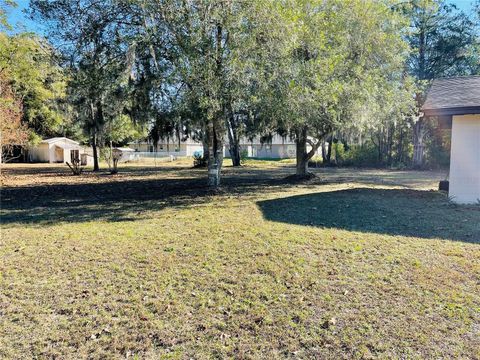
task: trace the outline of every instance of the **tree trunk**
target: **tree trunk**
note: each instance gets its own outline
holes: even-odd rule
[[[332,134],[329,138],[328,143],[328,147],[326,157],[326,163],[330,163],[331,162],[331,158],[333,145],[333,136]]]
[[[207,185],[214,188],[218,187],[220,185],[221,171],[223,160],[223,140],[220,131],[220,126],[218,126],[217,121],[212,120],[208,122],[207,135],[209,148],[208,153],[208,174]]]
[[[232,164],[235,168],[241,166],[240,148],[239,141],[240,143],[239,129],[240,125],[238,119],[235,118],[231,104],[231,100],[229,100],[226,106],[227,113],[226,114],[226,121],[229,143],[229,152],[232,160]]]
[[[321,147],[322,145],[322,160],[325,165],[327,162],[327,145],[326,141],[323,141]]]
[[[235,167],[241,166],[240,150],[239,141],[238,127],[231,109],[229,109],[229,113],[227,121],[227,127],[229,142],[229,150],[232,161],[232,165]]]
[[[379,133],[378,131],[376,138],[377,136],[378,143],[376,145],[375,142],[373,139],[374,146],[375,144],[377,149],[377,160],[378,164],[381,164],[382,162],[382,141],[383,135],[381,130]]]
[[[413,142],[414,146],[413,159],[413,165],[415,168],[419,168],[423,166],[424,154],[424,143],[425,129],[424,118],[420,117],[414,125],[413,130]],[[426,43],[426,39],[425,30],[422,28],[419,34],[419,61],[418,76],[419,80],[423,80],[427,78],[426,69],[426,59],[425,55]],[[420,109],[423,103],[423,98],[422,94],[416,94],[416,100],[418,109]]]
[[[415,124],[413,128],[414,141],[413,162],[413,166],[416,168],[422,168],[424,161],[424,146],[425,128],[424,119],[420,118]]]
[[[92,143],[93,154],[94,166],[93,171],[99,171],[98,151],[97,146],[97,138],[96,129],[95,127],[93,128]]]
[[[207,136],[209,149],[208,156],[208,174],[207,185],[213,188],[217,188],[220,184],[222,163],[223,163],[223,138],[225,131],[225,109],[224,108],[222,113],[217,113],[208,119],[207,128]],[[223,52],[222,43],[223,29],[220,23],[216,23],[216,41],[215,39],[216,54],[215,59],[216,61],[215,76],[217,80],[222,78],[223,63],[222,58]],[[208,90],[206,95],[221,100],[221,95],[214,92],[210,95]]]
[[[315,143],[307,138],[307,128],[303,127],[300,131],[296,130],[296,176],[301,178],[302,177],[306,177],[309,175],[308,170],[308,163],[311,158],[315,155],[318,149],[321,145],[323,141],[323,136],[318,137],[321,138]],[[311,145],[311,150],[307,153],[307,143]]]
[[[307,147],[307,133],[306,128],[302,128],[301,130],[296,132],[296,175],[299,177],[304,177],[307,175],[308,171]]]
[[[207,132],[206,130],[202,139],[203,151],[203,159],[207,162],[208,162],[209,154],[209,149],[207,136]]]
[[[394,144],[395,126],[393,125],[391,125],[389,131],[388,136],[387,159],[387,163],[390,167],[392,165],[393,159],[393,148]]]
[[[100,120],[103,119],[103,113],[102,111],[100,102],[97,102],[97,105],[96,110],[93,102],[91,102],[90,105],[91,109],[92,123],[92,145],[93,153],[94,167],[93,171],[99,171],[98,151],[97,142],[97,128]]]
[[[231,126],[230,124],[228,131],[229,139],[229,150],[231,157],[232,161],[232,165],[235,167],[241,166],[241,159],[240,152],[239,137],[238,132],[234,125],[230,121]]]
[[[241,162],[240,149],[238,142],[238,140],[234,140],[234,142],[232,143],[230,143],[229,151],[231,156],[232,161],[232,165],[235,167],[241,166]]]
[[[402,163],[403,161],[403,136],[404,132],[403,128],[400,128],[400,132],[398,144],[397,151],[397,161],[398,163]]]

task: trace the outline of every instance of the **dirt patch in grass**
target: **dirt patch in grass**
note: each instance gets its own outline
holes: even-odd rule
[[[286,184],[284,178],[293,172],[292,166],[256,163],[240,169],[226,168],[224,186],[216,194],[204,189],[205,170],[193,170],[186,164],[165,164],[160,167],[123,167],[117,176],[90,174],[72,178],[62,167],[14,166],[3,168],[1,245],[0,252],[0,358],[12,358],[180,358],[479,358],[480,341],[480,286],[479,209],[451,205],[445,195],[433,190],[442,174],[424,172],[354,171],[343,169],[321,169],[309,184]]]

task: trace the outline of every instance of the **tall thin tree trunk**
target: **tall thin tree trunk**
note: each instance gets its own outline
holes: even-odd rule
[[[425,128],[424,119],[420,118],[415,124],[413,128],[414,141],[413,162],[413,166],[416,168],[422,168],[424,161],[424,146]]]
[[[390,127],[388,135],[388,139],[387,158],[387,163],[390,167],[392,165],[393,159],[393,150],[394,142],[395,126],[392,124]]]
[[[91,101],[90,106],[92,121],[92,144],[93,156],[94,166],[93,171],[99,171],[98,151],[97,146],[97,116],[98,108],[96,112],[93,101],[92,103]]]
[[[326,155],[326,163],[330,163],[331,162],[331,158],[333,145],[333,135],[334,134],[330,135],[328,142],[328,147]]]
[[[383,135],[383,131],[381,131],[377,133],[377,141],[378,139],[377,148],[377,158],[378,164],[381,164],[382,162],[382,149],[383,145],[382,142]]]
[[[232,161],[232,165],[235,167],[241,166],[239,138],[240,138],[239,133],[239,125],[233,113],[233,111],[230,101],[227,106],[227,116],[226,120],[227,128],[229,143],[229,150]]]
[[[321,150],[322,148],[322,160],[324,164],[327,163],[327,145],[326,141],[322,141]]]
[[[94,166],[93,171],[99,171],[98,151],[97,146],[97,138],[96,129],[95,125],[93,129],[92,140],[93,158],[94,162]]]
[[[420,117],[413,127],[413,142],[414,146],[413,159],[413,165],[415,168],[419,168],[423,166],[424,154],[424,143],[425,129],[424,118]],[[425,55],[426,43],[426,38],[425,31],[423,27],[419,34],[419,63],[418,76],[419,80],[425,80],[427,76],[426,71],[426,59]],[[417,109],[420,109],[423,103],[422,96],[421,94],[416,94]]]
[[[222,114],[217,113],[209,119],[207,125],[207,136],[209,149],[208,158],[208,174],[207,185],[214,188],[220,186],[221,170],[223,162],[223,137],[225,133],[225,117],[224,108]],[[222,39],[223,29],[221,24],[217,22],[216,27],[215,41],[216,53],[216,62],[215,75],[217,80],[221,79],[223,66],[222,55]],[[221,99],[220,94],[215,93],[211,94],[206,94],[215,97],[213,98]]]
[[[402,127],[400,128],[399,143],[398,141],[397,155],[397,161],[398,163],[402,163],[403,161],[403,141],[404,131]]]

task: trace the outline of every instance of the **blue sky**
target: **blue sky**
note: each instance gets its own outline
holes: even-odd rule
[[[26,31],[30,31],[40,33],[44,31],[43,24],[32,21],[27,17],[23,14],[24,9],[28,7],[29,0],[16,0],[18,7],[11,10],[8,17],[11,24],[21,28]],[[471,12],[473,9],[473,0],[449,0],[449,2],[455,4],[458,8],[467,12]]]
[[[42,33],[42,25],[32,21],[26,17],[23,12],[28,6],[30,0],[15,0],[18,6],[15,8],[10,8],[9,10],[8,19],[9,23],[17,28],[17,27],[22,30]]]

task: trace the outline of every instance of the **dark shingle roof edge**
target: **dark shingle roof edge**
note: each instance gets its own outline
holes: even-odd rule
[[[466,111],[478,111],[473,108],[480,108],[480,76],[467,76],[435,79],[432,84],[427,94],[426,100],[422,108],[423,112],[435,112],[435,110],[441,110],[454,109],[461,112],[463,108]]]

